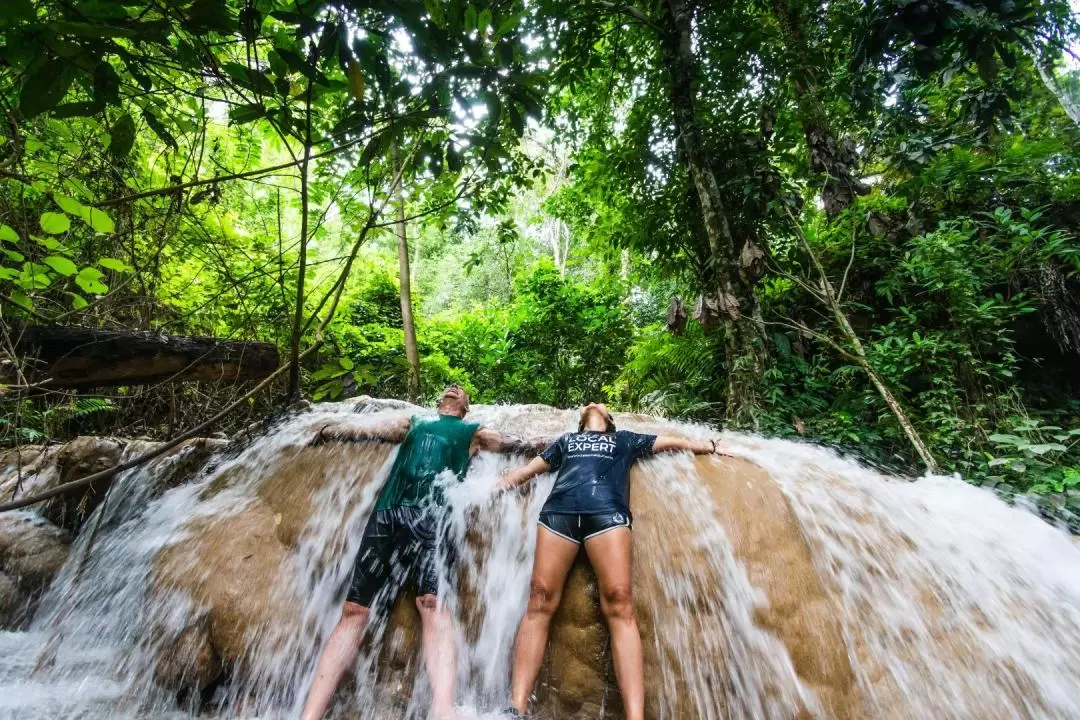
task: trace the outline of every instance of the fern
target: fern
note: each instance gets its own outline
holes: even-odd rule
[[[71,412],[71,417],[76,418],[81,418],[104,412],[112,412],[116,409],[112,404],[110,400],[105,398],[79,398],[75,402]]]

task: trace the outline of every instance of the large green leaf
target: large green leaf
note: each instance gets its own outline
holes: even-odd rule
[[[18,284],[25,290],[32,290],[43,289],[49,287],[52,281],[50,276],[48,267],[40,264],[28,262],[24,263],[23,270],[18,280]]]
[[[115,258],[103,257],[98,260],[98,264],[102,267],[117,272],[129,272],[132,268],[123,261]]]
[[[28,119],[35,117],[54,108],[65,96],[74,78],[74,69],[68,62],[56,59],[44,63],[26,78],[19,96],[19,108],[23,116]]]
[[[20,239],[15,230],[8,225],[0,223],[0,241],[3,241],[17,243]]]
[[[61,256],[51,256],[44,258],[43,263],[47,265],[62,276],[69,277],[76,274],[78,270],[77,266],[69,259]]]
[[[81,219],[89,225],[95,232],[111,234],[115,231],[115,224],[108,214],[98,208],[84,207],[80,214]]]
[[[265,107],[257,104],[249,104],[247,105],[234,106],[229,109],[229,114],[230,122],[234,124],[244,124],[260,118],[265,115]]]
[[[80,216],[86,208],[83,204],[72,198],[64,195],[53,195],[54,202],[65,212],[72,215]]]
[[[135,140],[135,127],[134,122],[130,114],[125,113],[114,123],[110,133],[110,140],[109,149],[112,154],[117,157],[126,157],[132,150]]]
[[[67,232],[70,228],[70,220],[64,213],[46,212],[40,216],[40,226],[44,232],[55,235]]]
[[[108,290],[108,286],[102,282],[104,276],[97,268],[86,267],[79,271],[75,278],[76,284],[85,291],[92,294],[105,294]]]
[[[188,10],[188,18],[193,29],[203,31],[211,30],[226,33],[234,30],[234,22],[229,12],[227,2],[223,0],[195,0]]]

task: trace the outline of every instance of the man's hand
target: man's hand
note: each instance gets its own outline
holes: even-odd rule
[[[716,439],[712,439],[710,442],[712,447],[711,454],[729,457],[734,457],[734,455],[726,445]]]
[[[552,439],[539,437],[527,440],[501,434],[496,431],[486,428],[479,428],[474,435],[473,446],[473,453],[482,450],[505,454],[519,453],[530,457],[537,455],[545,449]]]

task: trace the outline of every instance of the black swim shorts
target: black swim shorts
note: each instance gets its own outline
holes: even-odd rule
[[[632,519],[629,513],[614,512],[595,514],[572,514],[545,512],[541,512],[539,519],[539,524],[554,533],[577,544],[581,544],[588,539],[617,528],[623,527],[632,528]]]
[[[454,560],[453,548],[438,515],[417,507],[394,507],[375,512],[368,521],[354,564],[353,576],[346,600],[370,608],[376,600],[381,607],[388,607],[409,575],[415,573],[418,596],[438,593],[440,571],[446,571],[448,579]]]

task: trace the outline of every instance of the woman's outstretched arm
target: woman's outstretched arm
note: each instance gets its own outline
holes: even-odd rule
[[[527,464],[514,470],[510,471],[503,476],[496,488],[500,491],[504,491],[512,489],[526,482],[536,476],[548,471],[550,467],[547,461],[540,456],[536,456]]]
[[[721,443],[714,439],[707,441],[696,441],[673,436],[657,436],[652,448],[654,453],[681,451],[688,451],[698,455],[714,454],[726,456],[731,456],[731,452]]]

